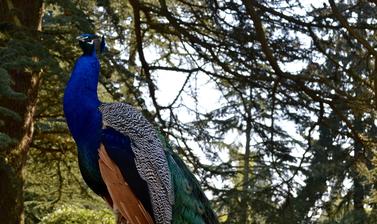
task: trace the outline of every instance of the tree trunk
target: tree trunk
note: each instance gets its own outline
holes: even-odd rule
[[[243,106],[245,110],[246,116],[246,120],[245,141],[245,151],[243,160],[244,164],[243,174],[242,187],[242,197],[240,201],[241,215],[240,219],[240,223],[245,224],[249,223],[248,222],[249,212],[249,204],[250,196],[249,198],[250,180],[250,167],[251,143],[252,121],[252,117],[250,105],[249,106],[248,102],[243,102]],[[252,101],[253,99],[252,93],[252,89],[250,86],[249,93],[249,100]]]
[[[358,169],[358,163],[362,163],[364,156],[363,148],[362,143],[358,142],[354,142],[354,160],[353,169],[351,173],[353,180],[353,198],[354,210],[354,214],[357,219],[355,223],[365,223],[366,217],[367,216],[365,211],[364,206],[365,191],[363,181],[364,183],[365,179]],[[356,130],[360,133],[364,130],[362,125],[362,121],[360,117],[356,115],[356,118],[354,122],[354,126]]]
[[[17,145],[7,149],[0,158],[0,195],[0,219],[2,223],[8,223],[12,224],[24,222],[23,213],[23,170],[26,160],[29,147],[33,133],[33,123],[41,72],[37,71],[27,72],[16,68],[8,71],[13,81],[12,89],[23,93],[28,97],[24,100],[13,100],[1,98],[0,105],[17,113],[23,118],[21,122],[16,122],[12,119],[4,118],[2,131],[9,136],[17,140]],[[43,2],[40,0],[33,1],[25,0],[0,0],[0,22],[10,24],[18,30],[30,34],[29,36],[36,38],[36,31],[41,31],[41,20],[43,12]],[[13,39],[13,35],[19,32],[8,32]],[[32,60],[37,61],[36,57]]]
[[[249,179],[250,173],[250,152],[251,132],[251,119],[249,116],[246,122],[246,131],[245,133],[246,137],[246,141],[244,159],[244,165],[242,185],[242,192],[243,198],[242,196],[240,203],[241,207],[241,222],[239,223],[246,224],[248,223],[248,219],[249,213],[248,215],[249,207],[248,205],[249,201],[249,195],[250,177]]]

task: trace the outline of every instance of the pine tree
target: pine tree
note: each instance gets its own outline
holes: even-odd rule
[[[0,44],[1,48],[0,77],[1,75],[0,116],[1,120],[0,127],[1,144],[0,165],[2,180],[0,185],[1,193],[5,196],[0,199],[1,220],[7,223],[23,223],[23,171],[30,142],[33,135],[33,119],[41,75],[41,55],[38,42],[39,40],[38,31],[41,31],[41,21],[43,10],[43,6],[42,1],[0,1],[0,6],[1,35]]]

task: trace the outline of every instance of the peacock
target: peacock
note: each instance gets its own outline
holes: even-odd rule
[[[63,108],[67,124],[77,146],[79,167],[83,178],[89,188],[106,201],[117,215],[118,223],[161,224],[179,223],[208,224],[218,223],[216,216],[211,207],[197,180],[177,155],[173,152],[170,144],[137,109],[126,103],[101,103],[98,97],[97,88],[99,79],[100,65],[97,55],[97,51],[102,51],[105,47],[104,37],[100,37],[94,34],[82,34],[77,39],[83,53],[76,61],[64,92]]]

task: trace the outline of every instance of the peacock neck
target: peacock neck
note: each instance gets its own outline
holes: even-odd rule
[[[79,148],[86,148],[87,144],[92,145],[90,141],[98,141],[101,128],[101,115],[99,109],[100,102],[97,93],[98,79],[100,67],[98,59],[96,56],[95,51],[91,54],[83,54],[76,62],[69,81],[65,90],[64,99],[64,111],[68,126]]]
[[[102,126],[102,117],[99,108],[100,103],[97,92],[98,80],[100,67],[98,59],[95,54],[95,51],[91,54],[84,54],[77,59],[69,81],[64,92],[64,112],[69,129],[77,145],[78,149],[79,166],[84,179],[90,188],[98,194],[103,196],[107,191],[101,177],[98,164],[98,150],[101,142]]]

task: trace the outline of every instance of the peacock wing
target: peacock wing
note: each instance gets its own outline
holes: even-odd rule
[[[174,203],[174,196],[172,183],[168,163],[165,155],[163,146],[155,130],[142,114],[130,105],[123,103],[104,103],[99,108],[102,114],[102,119],[104,127],[110,127],[123,134],[130,137],[131,141],[131,148],[135,155],[135,164],[140,175],[147,183],[151,200],[154,216],[156,223],[166,224],[170,224],[172,220],[172,207]]]

